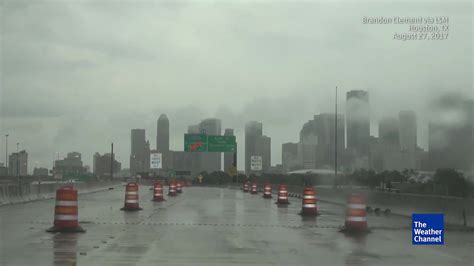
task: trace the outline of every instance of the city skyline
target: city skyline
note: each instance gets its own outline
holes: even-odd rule
[[[419,144],[418,136],[417,136],[421,126],[419,125],[416,112],[412,110],[399,110],[399,112],[395,113],[391,116],[384,116],[375,121],[370,120],[370,125],[371,129],[376,127],[376,130],[371,130],[370,137],[380,137],[380,129],[381,131],[380,125],[387,119],[399,122],[403,116],[415,115],[415,123],[416,131],[415,135],[416,140],[415,143]],[[181,134],[179,133],[175,135],[171,128],[169,131],[170,136],[169,144],[173,138],[178,138],[178,144],[172,145],[169,146],[169,150],[176,151],[182,151],[182,134],[187,133],[199,133],[201,127],[201,123],[207,120],[212,120],[215,118],[202,118],[200,123],[196,125],[191,124],[186,127],[187,129]],[[300,136],[295,140],[289,140],[278,143],[271,143],[271,153],[270,157],[273,157],[270,163],[270,166],[274,166],[283,163],[282,159],[282,144],[287,143],[297,143]],[[144,147],[156,147],[156,142],[154,143],[150,142],[149,139],[153,139],[158,140],[157,135],[158,130],[155,123],[155,130],[147,130],[143,128],[133,129],[140,131],[140,135],[144,134]],[[238,155],[238,170],[245,170],[245,156],[244,152],[240,152]],[[39,164],[37,160],[33,163],[28,164],[28,173],[32,173],[35,167],[41,167],[52,168],[47,164],[45,165]],[[471,99],[465,99],[459,95],[453,94],[446,94],[442,97],[453,97],[466,103],[474,101]],[[245,135],[239,142],[239,137],[237,134],[237,141],[238,147],[242,146],[239,151],[245,151]],[[119,160],[125,168],[130,168],[130,166],[126,164],[128,162],[123,158],[129,158],[131,154],[130,153],[125,157],[118,155]],[[75,150],[71,150],[69,151],[57,152],[55,156],[62,158],[66,158],[66,154]],[[166,114],[161,114],[157,117],[166,117],[167,126],[170,127],[170,120]],[[93,165],[93,157],[91,162],[84,158],[84,165],[91,166]],[[313,118],[323,115],[331,115],[331,112],[325,113],[313,114]],[[301,135],[297,126],[293,131],[297,135]],[[428,151],[429,151],[428,147],[419,145],[416,146]],[[401,141],[401,132],[397,132],[397,138]],[[77,151],[85,155],[83,156],[88,158],[88,155],[79,150]],[[262,134],[272,138],[272,133],[267,134]],[[242,129],[237,128],[236,132],[241,132]],[[279,158],[274,158],[275,154],[279,155]],[[339,112],[339,116],[344,116],[344,114]],[[216,119],[222,121],[218,123],[226,124],[220,119]],[[93,152],[107,152],[107,150]],[[402,149],[402,144],[400,141],[399,145]],[[226,127],[219,125],[221,129]],[[349,144],[345,143],[347,149]],[[393,126],[393,122],[388,124]],[[224,134],[223,129],[220,134]],[[144,158],[146,162],[149,158]],[[32,162],[33,158],[28,161]],[[430,108],[434,108],[432,104]],[[426,126],[428,128],[429,121]],[[347,129],[346,131],[346,139],[347,137]],[[428,135],[428,131],[424,133]],[[305,125],[303,122],[301,126]],[[13,152],[8,155],[11,156]],[[341,141],[340,144],[345,142]],[[262,123],[264,127],[266,126]],[[130,146],[129,142],[128,146]]]
[[[173,5],[131,4],[49,3],[33,5],[10,2],[3,6],[2,67],[3,71],[0,103],[1,133],[9,135],[10,149],[17,141],[28,150],[30,160],[44,166],[51,165],[54,153],[81,150],[86,164],[91,165],[93,153],[108,151],[111,142],[116,143],[115,151],[127,168],[130,149],[128,142],[130,128],[145,128],[151,147],[155,147],[156,118],[165,112],[171,122],[170,149],[181,148],[181,132],[186,132],[187,126],[206,117],[216,117],[222,120],[222,128],[234,128],[237,139],[243,140],[245,122],[253,120],[261,121],[271,139],[272,164],[280,163],[281,143],[298,141],[298,129],[316,114],[333,112],[334,88],[338,85],[340,113],[344,113],[345,93],[356,88],[366,90],[370,93],[371,134],[376,136],[378,120],[386,116],[396,116],[399,110],[414,110],[417,114],[419,145],[426,149],[428,145],[427,128],[431,116],[429,104],[443,93],[452,92],[472,96],[472,58],[464,53],[472,48],[471,5],[467,3],[440,3],[427,9],[422,5],[403,5],[388,9],[366,3],[347,3],[345,10],[321,3],[298,3],[224,4],[206,5],[180,2]],[[439,42],[401,42],[392,40],[392,33],[384,26],[362,24],[361,19],[368,8],[379,16],[389,16],[394,12],[401,16],[418,12],[428,16],[444,15],[456,22],[449,39]],[[426,64],[426,58],[435,58],[439,64]],[[238,157],[238,163],[241,170],[244,157]],[[239,141],[239,151],[243,148],[243,141]],[[82,19],[87,15],[87,23]]]

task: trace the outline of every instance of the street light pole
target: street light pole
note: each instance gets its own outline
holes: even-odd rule
[[[111,144],[111,164],[110,173],[111,181],[113,181],[113,177],[114,163],[114,157],[113,142]]]
[[[17,161],[17,176],[19,176],[19,147],[20,143],[16,143],[17,149],[17,153],[16,157]]]
[[[16,168],[18,181],[20,196],[22,196],[22,192],[21,179],[19,169],[20,167],[19,162],[20,158],[19,153],[19,147],[20,143],[16,143],[17,148],[16,159]]]
[[[6,134],[5,137],[6,146],[5,155],[5,166],[7,171],[6,175],[8,176],[8,138],[9,134]]]
[[[334,186],[337,187],[337,181],[338,183],[337,177],[338,179],[337,166],[338,168],[337,161],[338,157],[337,155],[338,149],[337,144],[338,146],[338,132],[337,121],[338,115],[337,102],[337,87],[336,85],[335,94],[335,171],[335,177]]]

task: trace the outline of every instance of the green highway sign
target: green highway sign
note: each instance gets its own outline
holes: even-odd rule
[[[209,135],[208,138],[208,152],[236,152],[237,149],[236,144],[236,137],[234,136],[217,136]]]
[[[193,152],[206,152],[208,147],[207,136],[208,135],[202,134],[185,134],[184,137],[184,151]]]

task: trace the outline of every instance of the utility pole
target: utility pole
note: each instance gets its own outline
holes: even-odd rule
[[[19,152],[19,147],[20,143],[16,143],[17,148],[16,159],[16,165],[18,181],[20,196],[22,196],[21,177],[20,178],[19,164],[20,159]]]
[[[16,163],[17,167],[16,166],[17,170],[17,176],[19,176],[19,147],[20,143],[16,143],[17,149],[16,159]]]
[[[338,129],[337,124],[338,113],[337,104],[337,87],[336,85],[335,94],[335,167],[334,171],[335,176],[334,187],[337,187],[337,180],[338,176],[337,169],[338,165],[337,162],[338,156],[337,157],[338,146],[337,148],[338,142],[338,138],[337,134]]]
[[[111,164],[110,173],[111,179],[113,182],[113,177],[114,161],[114,156],[113,145],[113,141],[111,144]]]
[[[5,157],[5,166],[7,171],[6,175],[8,176],[8,138],[9,134],[6,134],[5,137],[6,146]]]

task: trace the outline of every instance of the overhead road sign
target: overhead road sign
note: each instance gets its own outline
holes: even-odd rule
[[[208,152],[236,152],[237,148],[236,147],[236,137],[234,136],[219,136],[209,135],[208,138]]]
[[[184,137],[184,151],[191,152],[203,152],[207,151],[207,135],[203,134],[185,134]]]

